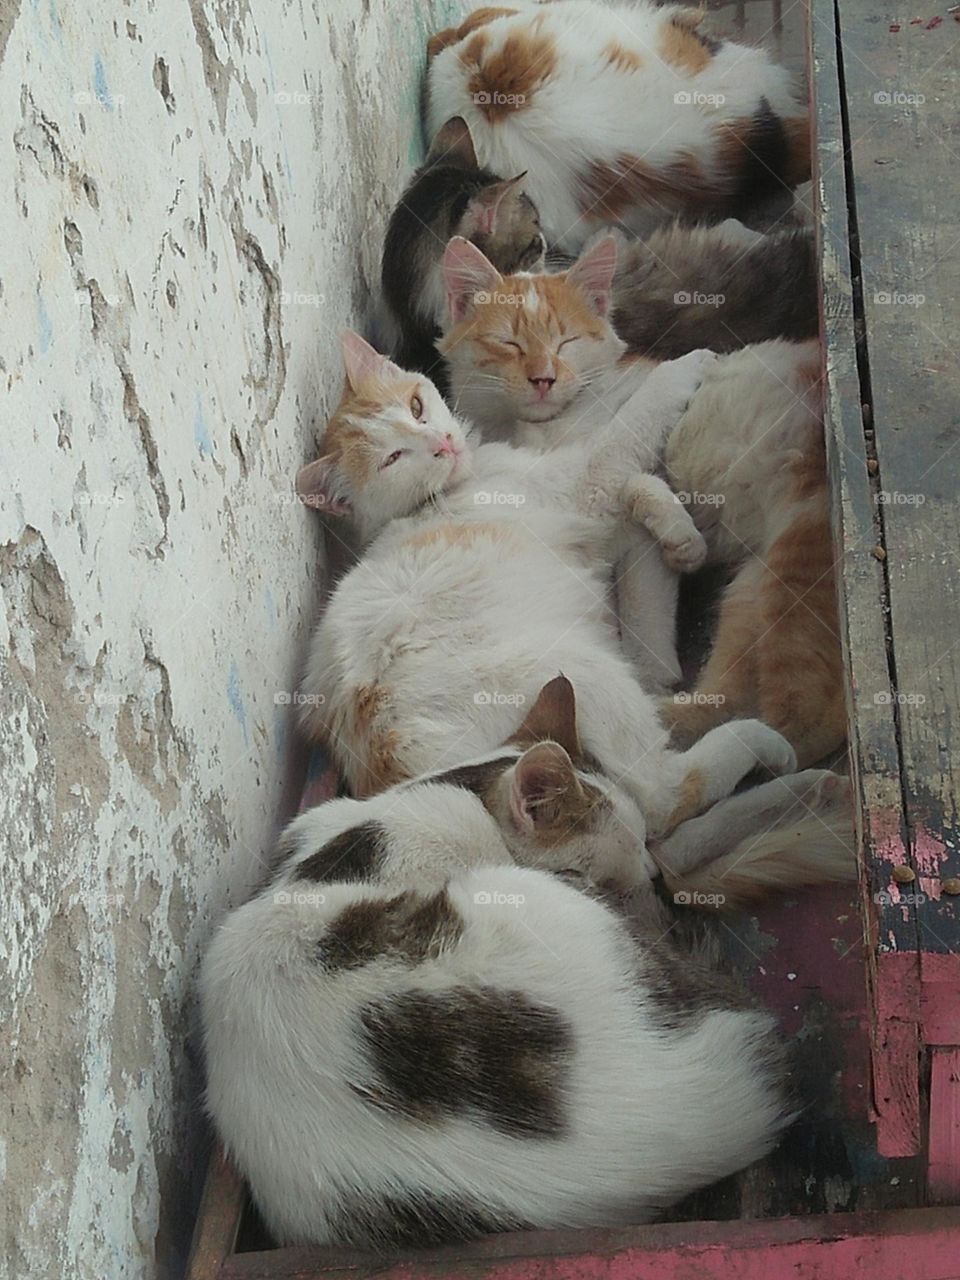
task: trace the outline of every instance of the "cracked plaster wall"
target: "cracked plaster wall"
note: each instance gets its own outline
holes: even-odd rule
[[[446,0],[398,6],[386,0],[274,3],[267,0],[0,1],[0,334],[0,590],[0,762],[2,817],[0,968],[3,1208],[0,1275],[58,1280],[174,1276],[182,1269],[200,1160],[196,1074],[186,1047],[197,961],[217,915],[253,885],[296,780],[290,708],[276,698],[293,688],[316,595],[322,552],[316,520],[289,500],[291,480],[340,390],[336,330],[368,318],[384,220],[419,146],[417,84],[426,34],[470,7]]]

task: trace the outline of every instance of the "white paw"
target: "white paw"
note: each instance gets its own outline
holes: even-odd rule
[[[836,808],[845,809],[850,806],[851,786],[849,777],[823,769],[809,769],[797,774],[795,781],[799,785],[791,785],[791,789],[796,793],[809,808],[819,812]]]
[[[705,561],[707,553],[707,545],[702,535],[697,530],[687,527],[681,532],[663,537],[660,541],[661,552],[665,564],[676,573],[691,573],[700,568]]]
[[[756,719],[732,720],[724,727],[755,759],[755,765],[768,768],[776,776],[795,772],[797,767],[796,753],[785,737],[762,721]]]
[[[720,358],[717,353],[704,349],[697,349],[660,367],[657,372],[669,380],[669,393],[686,406],[693,397],[707,375]]]

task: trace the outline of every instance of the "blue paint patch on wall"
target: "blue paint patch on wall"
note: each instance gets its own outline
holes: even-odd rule
[[[38,348],[40,354],[45,354],[49,349],[52,343],[52,324],[42,296],[38,292],[37,299]]]
[[[96,97],[99,103],[110,111],[114,110],[113,100],[107,84],[104,67],[98,53],[94,60],[94,85]]]
[[[204,418],[200,394],[196,392],[196,397],[194,424],[194,440],[202,457],[212,457],[214,453],[214,447]]]
[[[242,729],[245,743],[249,745],[249,739],[247,717],[241,694],[239,674],[235,663],[232,662],[229,670],[227,686],[227,697],[232,711]]]

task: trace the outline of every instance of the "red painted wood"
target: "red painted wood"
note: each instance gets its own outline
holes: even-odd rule
[[[841,1214],[746,1222],[664,1224],[625,1230],[512,1234],[485,1239],[472,1246],[410,1253],[394,1260],[307,1249],[290,1249],[235,1255],[224,1264],[220,1280],[313,1280],[336,1274],[376,1275],[377,1280],[707,1280],[909,1280],[960,1280],[960,1207],[863,1214]]]
[[[921,986],[920,1007],[921,1031],[924,1042],[929,1045],[960,1046],[960,955],[953,953],[922,953],[920,960]]]
[[[928,1145],[928,1195],[932,1203],[953,1204],[960,1202],[960,1048],[945,1049],[937,1047],[931,1054],[930,1115]],[[958,1260],[960,1264],[960,1236],[956,1243]]]
[[[872,1032],[872,1064],[874,1117],[876,1122],[878,1153],[889,1158],[913,1156],[920,1151],[921,1135],[919,1007],[920,1003],[919,960],[916,953],[903,954],[894,952],[876,955],[873,977],[875,1020]]]

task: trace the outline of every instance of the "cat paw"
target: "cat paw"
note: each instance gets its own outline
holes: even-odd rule
[[[678,574],[691,573],[701,568],[707,556],[707,543],[697,529],[686,529],[682,532],[663,537],[660,541],[661,553],[666,566]]]
[[[762,721],[755,719],[729,721],[724,727],[754,758],[757,766],[767,768],[775,777],[796,772],[797,765],[796,754],[792,746],[783,735]]]
[[[819,812],[836,808],[846,808],[850,806],[851,786],[849,777],[824,769],[808,769],[799,773],[791,781],[791,789],[807,807]]]

